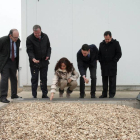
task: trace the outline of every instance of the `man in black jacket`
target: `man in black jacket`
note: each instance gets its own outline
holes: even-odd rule
[[[8,103],[11,101],[7,100],[8,84],[8,80],[10,77],[11,85],[11,97],[12,99],[16,98],[20,98],[17,94],[17,79],[16,75],[19,63],[19,48],[20,44],[19,33],[17,29],[11,29],[8,36],[3,36],[5,37],[0,38],[0,66],[1,80],[0,84],[1,82],[0,88],[1,86],[0,93],[0,101],[4,103]]]
[[[32,94],[35,99],[37,96],[38,78],[39,70],[40,72],[40,84],[42,92],[42,98],[48,98],[47,93],[48,93],[47,86],[47,74],[49,61],[51,53],[51,51],[50,42],[48,37],[45,33],[41,32],[41,27],[39,25],[35,25],[33,28],[33,33],[27,37],[26,45],[27,47],[27,51],[29,58],[31,73],[32,92]]]
[[[91,98],[96,98],[95,94],[96,88],[96,72],[97,66],[98,54],[98,50],[96,46],[94,45],[90,45],[84,44],[80,50],[79,50],[77,54],[77,58],[78,68],[81,76],[80,79],[80,98],[84,98],[85,92],[85,83],[88,83],[89,81],[86,77],[86,72],[88,67],[89,67],[91,80]]]
[[[110,31],[106,31],[104,34],[104,36],[105,40],[104,40],[100,43],[99,50],[99,61],[101,65],[102,79],[103,86],[103,90],[102,95],[98,98],[105,98],[107,97],[108,87],[108,79],[109,81],[109,98],[113,98],[115,96],[116,90],[116,83],[117,67],[117,63],[121,57],[122,55],[121,48],[119,42],[117,40],[113,39]]]

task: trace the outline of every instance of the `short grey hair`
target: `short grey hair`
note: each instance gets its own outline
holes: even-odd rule
[[[36,31],[39,27],[40,31],[41,29],[40,25],[34,25],[33,27],[33,31]]]

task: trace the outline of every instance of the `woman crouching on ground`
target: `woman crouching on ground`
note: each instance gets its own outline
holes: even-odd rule
[[[70,95],[77,86],[77,82],[76,80],[78,79],[79,75],[78,73],[73,66],[73,64],[66,58],[61,58],[57,63],[55,67],[55,75],[53,79],[53,82],[51,88],[51,93],[50,100],[52,100],[55,92],[56,92],[57,85],[59,88],[59,97],[63,97],[64,89],[66,87],[68,87],[66,93],[66,95],[69,99]]]

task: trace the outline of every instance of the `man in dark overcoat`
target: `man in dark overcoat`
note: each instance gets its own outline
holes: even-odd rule
[[[116,90],[116,82],[117,68],[117,64],[122,55],[121,47],[120,46],[119,42],[115,39],[112,38],[112,35],[110,31],[106,31],[104,34],[104,36],[105,40],[102,41],[99,46],[99,60],[101,67],[102,78],[103,88],[102,95],[98,98],[105,98],[107,97],[108,87],[108,81],[109,83],[109,98],[113,98],[115,96]]]

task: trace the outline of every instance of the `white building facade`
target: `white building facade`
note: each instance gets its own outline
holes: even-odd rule
[[[140,0],[22,0],[21,4],[22,8],[22,21],[21,19],[22,26],[21,30],[22,30],[21,42],[20,57],[19,83],[21,87],[25,85],[31,85],[31,77],[29,64],[28,57],[26,51],[26,40],[27,36],[33,33],[32,29],[35,24],[39,24],[42,28],[42,32],[46,33],[50,40],[52,51],[48,73],[48,85],[51,85],[52,80],[54,73],[54,68],[56,63],[59,59],[63,57],[67,57],[74,65],[74,66],[78,72],[76,54],[83,44],[95,44],[99,49],[99,44],[104,38],[103,36],[104,32],[108,30],[112,32],[113,38],[119,40],[122,50],[122,57],[118,63],[117,85],[140,86],[140,66],[139,62],[140,58],[140,45],[139,41],[140,35]],[[97,85],[102,85],[101,71],[99,62],[98,61],[97,72]],[[88,69],[87,73],[87,77],[91,78],[90,77]]]

